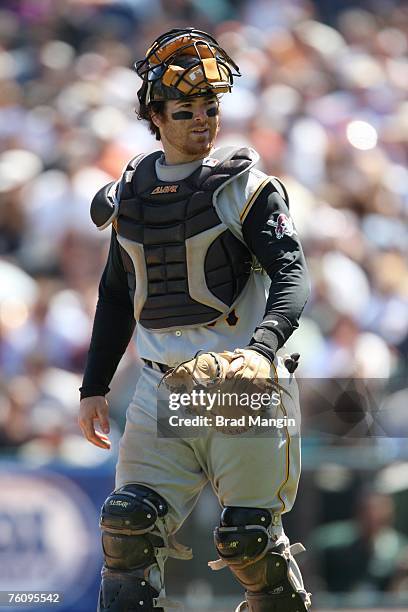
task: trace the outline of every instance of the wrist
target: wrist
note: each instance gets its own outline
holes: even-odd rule
[[[91,385],[87,386],[83,386],[79,389],[80,393],[80,400],[90,397],[104,397],[110,390],[110,389],[100,385],[96,385],[92,386]]]
[[[253,344],[247,346],[244,350],[250,350],[257,353],[267,359],[269,363],[273,363],[275,357],[275,353],[270,349],[261,345]]]

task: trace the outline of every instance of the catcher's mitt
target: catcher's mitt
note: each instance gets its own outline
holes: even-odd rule
[[[204,353],[199,353],[192,359],[181,363],[167,371],[161,380],[170,392],[175,393],[191,394],[192,390],[203,390],[200,403],[191,402],[187,409],[191,413],[208,415],[212,420],[212,424],[216,429],[225,433],[240,433],[250,428],[247,417],[254,414],[252,398],[261,394],[270,394],[273,387],[271,377],[271,364],[265,357],[254,351],[246,349],[237,349],[233,352],[226,351],[219,353],[212,352]],[[257,408],[256,414],[262,413],[262,408]],[[216,416],[223,416],[223,420],[216,420]],[[241,418],[241,422],[239,426],[235,420]],[[268,406],[265,400],[264,409]]]

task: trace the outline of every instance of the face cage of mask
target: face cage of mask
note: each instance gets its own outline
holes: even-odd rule
[[[135,62],[134,68],[138,75],[144,80],[146,80],[146,74],[153,68],[163,65],[170,65],[175,57],[182,55],[185,50],[194,46],[195,55],[199,60],[203,59],[198,46],[204,47],[209,50],[211,56],[218,61],[225,62],[229,70],[233,76],[241,76],[239,68],[232,59],[218,44],[216,40],[206,33],[201,31],[190,28],[183,30],[175,29],[162,35],[156,39],[147,55],[144,59]],[[159,57],[158,53],[164,46],[169,45],[171,41],[188,36],[199,36],[202,40],[191,40],[182,46],[177,48],[174,52],[163,60]],[[232,69],[237,71],[233,73]]]
[[[224,80],[217,82],[209,82],[205,77],[203,68],[203,77],[201,81],[193,83],[186,78],[191,69],[197,67],[201,62],[185,69],[171,86],[163,85],[160,81],[160,76],[156,76],[156,78],[144,81],[142,86],[138,93],[139,102],[143,104],[148,104],[153,101],[161,101],[209,95],[213,94],[230,92],[233,85],[233,75],[228,66],[223,62],[216,62],[223,66],[228,74],[228,81]],[[179,89],[179,85],[183,82],[184,84],[183,90]],[[163,73],[167,70],[167,66],[163,66]]]
[[[142,60],[137,61],[134,66],[137,73],[143,80],[143,84],[137,93],[140,104],[147,104],[152,101],[176,99],[190,95],[204,95],[212,90],[222,90],[221,93],[225,93],[225,87],[228,87],[227,91],[231,91],[234,76],[241,76],[238,67],[228,55],[218,44],[214,39],[205,33],[197,30],[191,29],[187,30],[175,30],[163,35],[156,40],[147,56]],[[171,64],[187,49],[194,47],[195,55],[203,70],[202,62],[203,58],[199,48],[201,46],[209,50],[211,56],[217,61],[217,65],[223,66],[227,73],[228,82],[223,81],[210,83],[204,78],[206,85],[205,91],[200,92],[196,84],[186,91],[180,91],[177,87],[192,67],[187,67],[176,82],[170,87],[166,87],[160,96],[154,93],[152,84],[161,78]],[[209,39],[210,43],[206,40],[191,41],[180,47],[164,60],[160,60],[157,54],[164,43],[169,44],[172,38],[176,39],[194,33]],[[150,63],[153,56],[157,63]],[[197,89],[197,93],[191,93]],[[187,80],[187,85],[191,84]]]

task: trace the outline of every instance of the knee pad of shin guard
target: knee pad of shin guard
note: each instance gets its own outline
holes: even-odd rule
[[[223,510],[220,526],[215,529],[214,535],[216,547],[222,561],[221,565],[227,565],[240,583],[246,590],[248,609],[255,612],[271,611],[278,612],[304,612],[310,605],[310,598],[304,589],[301,574],[291,552],[304,550],[301,545],[288,546],[287,539],[280,544],[272,540],[269,529],[272,521],[271,513],[266,509],[229,507]]]
[[[152,490],[140,485],[127,485],[111,493],[101,508],[100,526],[102,531],[102,543],[106,566],[111,569],[120,569],[129,570],[147,567],[155,562],[155,547],[164,546],[164,541],[157,529],[157,520],[167,514],[168,508],[164,499]]]
[[[123,612],[137,610],[146,611],[163,610],[155,604],[163,587],[162,569],[158,568],[157,555],[159,550],[165,546],[164,533],[158,527],[158,520],[165,516],[168,510],[165,500],[149,488],[139,485],[126,485],[109,496],[102,507],[100,522],[102,533],[102,544],[105,560],[105,565],[102,571],[102,580],[99,601],[99,612]],[[157,584],[151,584],[150,575],[154,567],[158,578]]]
[[[168,506],[165,500],[161,496],[151,489],[142,485],[130,484],[122,487],[112,492],[108,497],[102,506],[100,520],[100,527],[110,531],[118,531],[131,534],[147,532],[153,530],[156,520],[165,516],[168,511]]]
[[[272,521],[271,513],[267,510],[254,508],[226,507],[223,511],[221,517],[220,526],[215,529],[214,534],[215,546],[221,558],[226,565],[240,569],[252,564],[256,561],[264,556],[270,545],[270,537],[268,529]]]

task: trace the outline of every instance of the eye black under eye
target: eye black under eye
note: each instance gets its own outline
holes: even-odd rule
[[[171,115],[173,120],[191,120],[195,114],[191,110],[191,105],[185,106],[183,105]],[[206,113],[208,117],[216,117],[219,113],[219,109],[218,104],[214,104],[213,101],[210,101],[211,106],[207,107]]]
[[[218,107],[219,106],[215,105],[207,109],[207,113],[206,111],[207,116],[212,117],[218,115],[219,111]]]
[[[186,110],[182,109],[175,112],[171,115],[174,120],[188,120],[193,118],[193,114],[190,110]]]

